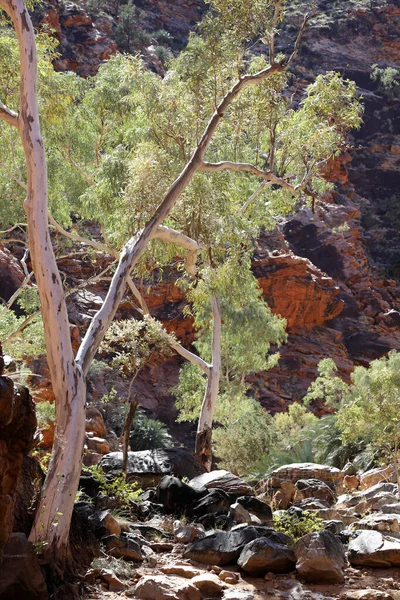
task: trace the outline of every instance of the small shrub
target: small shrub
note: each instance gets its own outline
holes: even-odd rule
[[[320,531],[324,528],[323,520],[310,511],[303,511],[299,517],[295,512],[294,513],[286,511],[282,513],[274,514],[273,519],[275,529],[284,533],[291,537],[295,542],[300,538],[309,533]]]
[[[129,510],[132,502],[138,502],[140,495],[143,491],[136,483],[127,483],[122,474],[112,478],[105,473],[101,468],[95,467],[84,467],[83,472],[88,473],[98,482],[100,491],[107,496],[115,498],[120,508]]]
[[[54,422],[56,417],[56,413],[55,404],[48,401],[44,401],[36,403],[36,412],[37,422],[38,428],[43,429],[49,429],[50,423]]]

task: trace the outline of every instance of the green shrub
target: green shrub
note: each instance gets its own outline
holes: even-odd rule
[[[139,497],[143,490],[138,487],[136,483],[127,483],[123,475],[121,475],[114,477],[107,475],[100,467],[95,466],[93,467],[84,467],[82,471],[89,474],[98,482],[100,491],[107,496],[115,498],[120,508],[125,509],[131,508],[131,503],[139,501]]]
[[[284,533],[291,537],[295,542],[300,538],[309,533],[315,532],[324,529],[324,525],[323,520],[310,511],[303,511],[299,517],[295,512],[284,511],[286,512],[275,513],[273,517],[274,527],[275,529]]]
[[[54,422],[56,417],[56,413],[55,404],[48,401],[44,401],[36,403],[36,410],[37,424],[38,428],[43,429],[49,429],[50,423]]]

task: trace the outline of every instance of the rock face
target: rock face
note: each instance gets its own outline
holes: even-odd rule
[[[15,388],[12,380],[1,375],[2,369],[0,369],[0,563],[2,556],[3,549],[13,529],[13,514],[15,498],[15,492],[24,456],[28,454],[33,445],[34,434],[36,429],[36,416],[33,402],[27,389],[23,387]],[[2,360],[0,347],[0,359]]]
[[[48,593],[45,581],[42,573],[32,544],[27,541],[25,534],[21,533],[13,533],[5,547],[4,552],[3,564],[0,570],[0,597],[6,599],[28,598],[31,600],[48,600]]]

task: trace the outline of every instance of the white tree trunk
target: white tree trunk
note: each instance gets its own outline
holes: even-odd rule
[[[200,413],[196,437],[196,454],[209,472],[211,470],[212,458],[212,426],[219,388],[221,365],[221,318],[218,299],[216,296],[212,296],[211,301],[213,324],[212,347],[212,363],[210,367],[207,385]]]
[[[29,244],[33,267],[41,302],[46,344],[47,359],[56,401],[56,426],[52,458],[41,501],[36,517],[30,540],[41,544],[48,562],[54,562],[62,571],[67,557],[68,540],[71,517],[79,480],[83,448],[85,415],[84,410],[86,391],[82,371],[75,366],[63,289],[55,259],[48,230],[48,203],[46,158],[40,130],[36,85],[37,69],[37,58],[34,32],[30,18],[22,0],[0,0],[0,6],[12,19],[18,39],[20,52],[20,102],[19,113],[14,122],[7,121],[18,128],[25,153],[27,169],[27,195],[24,205],[27,218]],[[2,113],[6,108],[2,105]]]

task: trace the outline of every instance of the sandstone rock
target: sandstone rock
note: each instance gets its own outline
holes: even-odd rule
[[[86,443],[89,449],[95,453],[102,455],[105,455],[109,453],[110,449],[108,442],[105,439],[97,437],[90,437],[92,438],[87,438],[87,442]]]
[[[202,600],[202,593],[190,582],[181,578],[162,575],[156,575],[154,576],[145,576],[141,578],[134,591],[136,597],[142,600],[164,600],[168,597],[168,600]]]
[[[93,432],[96,437],[101,438],[105,438],[106,434],[106,430],[102,414],[99,410],[92,406],[86,406],[86,417],[85,426],[86,432]]]
[[[204,472],[204,468],[200,461],[187,451],[181,448],[173,448],[169,449],[162,449],[133,452],[128,452],[128,481],[137,481],[140,487],[147,487],[150,485],[156,485],[166,475],[172,474],[178,477],[185,477],[192,478]],[[104,456],[98,465],[107,473],[120,474],[122,471],[122,452],[113,452]]]
[[[245,545],[251,541],[261,537],[266,537],[279,544],[285,545],[291,542],[288,536],[265,527],[245,526],[238,529],[227,532],[220,532],[214,533],[192,543],[185,551],[184,557],[204,564],[217,565],[226,565],[231,563],[238,558]]]
[[[310,533],[298,540],[294,547],[294,552],[296,556],[296,568],[298,572],[307,582],[321,583],[342,583],[344,579],[343,567],[345,566],[346,562],[343,546],[341,542],[329,531],[324,530],[319,532]]]
[[[21,387],[15,387],[10,379],[0,375],[0,562],[3,548],[13,530],[13,513],[15,497],[14,495],[24,456],[32,449],[36,427],[36,416],[33,402],[27,388]]]
[[[165,574],[170,574],[175,575],[189,579],[193,579],[192,578],[202,574],[202,571],[199,570],[188,564],[174,564],[170,565],[168,564],[161,567],[161,571]]]
[[[335,495],[330,486],[323,482],[316,479],[301,479],[296,482],[295,487],[297,488],[292,501],[297,502],[309,498],[316,499],[326,503],[328,506],[334,504],[335,500]]]
[[[239,581],[239,577],[238,573],[233,572],[224,570],[221,570],[217,573],[219,578],[229,584],[233,584],[234,585],[238,583]]]
[[[385,567],[400,566],[400,541],[394,538],[376,531],[362,531],[356,538],[350,541],[348,551],[348,560],[353,565],[372,567]]]
[[[359,487],[361,491],[369,488],[381,482],[395,482],[395,474],[393,465],[389,465],[388,467],[382,468],[377,468],[367,471],[360,476],[360,483]]]
[[[273,505],[278,509],[283,510],[287,509],[292,502],[297,491],[295,484],[291,481],[287,480],[279,481],[278,479],[277,484],[280,488],[274,493],[272,501]]]
[[[373,513],[366,516],[352,526],[356,529],[360,529],[375,530],[382,532],[396,532],[396,533],[400,531],[399,523],[400,519],[400,515],[383,514],[377,513]]]
[[[123,558],[123,559],[135,562],[141,562],[143,559],[143,555],[139,544],[135,541],[125,536],[110,535],[102,539],[107,553],[116,558]]]
[[[128,586],[122,582],[116,575],[112,570],[102,569],[99,574],[99,576],[102,580],[106,582],[110,591],[116,592],[125,590]]]
[[[217,470],[205,473],[189,481],[189,485],[195,489],[200,489],[204,487],[208,489],[218,489],[232,496],[242,496],[244,495],[253,496],[254,494],[252,487],[243,480],[235,475],[225,470]]]
[[[359,477],[356,475],[346,475],[343,480],[343,485],[346,490],[354,490],[358,489],[360,482]]]
[[[275,488],[274,480],[282,481],[283,480],[288,480],[294,483],[300,480],[309,479],[317,480],[326,484],[334,490],[335,490],[337,486],[341,486],[343,479],[343,475],[341,471],[334,467],[312,463],[294,463],[287,465],[283,465],[271,473],[272,484]]]
[[[280,544],[273,540],[265,537],[261,537],[250,542],[243,548],[238,560],[238,565],[247,573],[253,576],[264,576],[267,572],[278,573],[287,573],[294,570],[296,559],[293,551],[289,549],[286,545]]]
[[[13,599],[46,600],[48,599],[48,593],[45,581],[36,556],[32,544],[27,541],[25,534],[21,533],[12,533],[4,549],[4,557],[0,572],[0,597],[5,599],[9,598]]]
[[[222,592],[227,586],[218,576],[210,573],[203,573],[191,579],[191,583],[199,589],[203,596],[208,597],[220,597]]]

